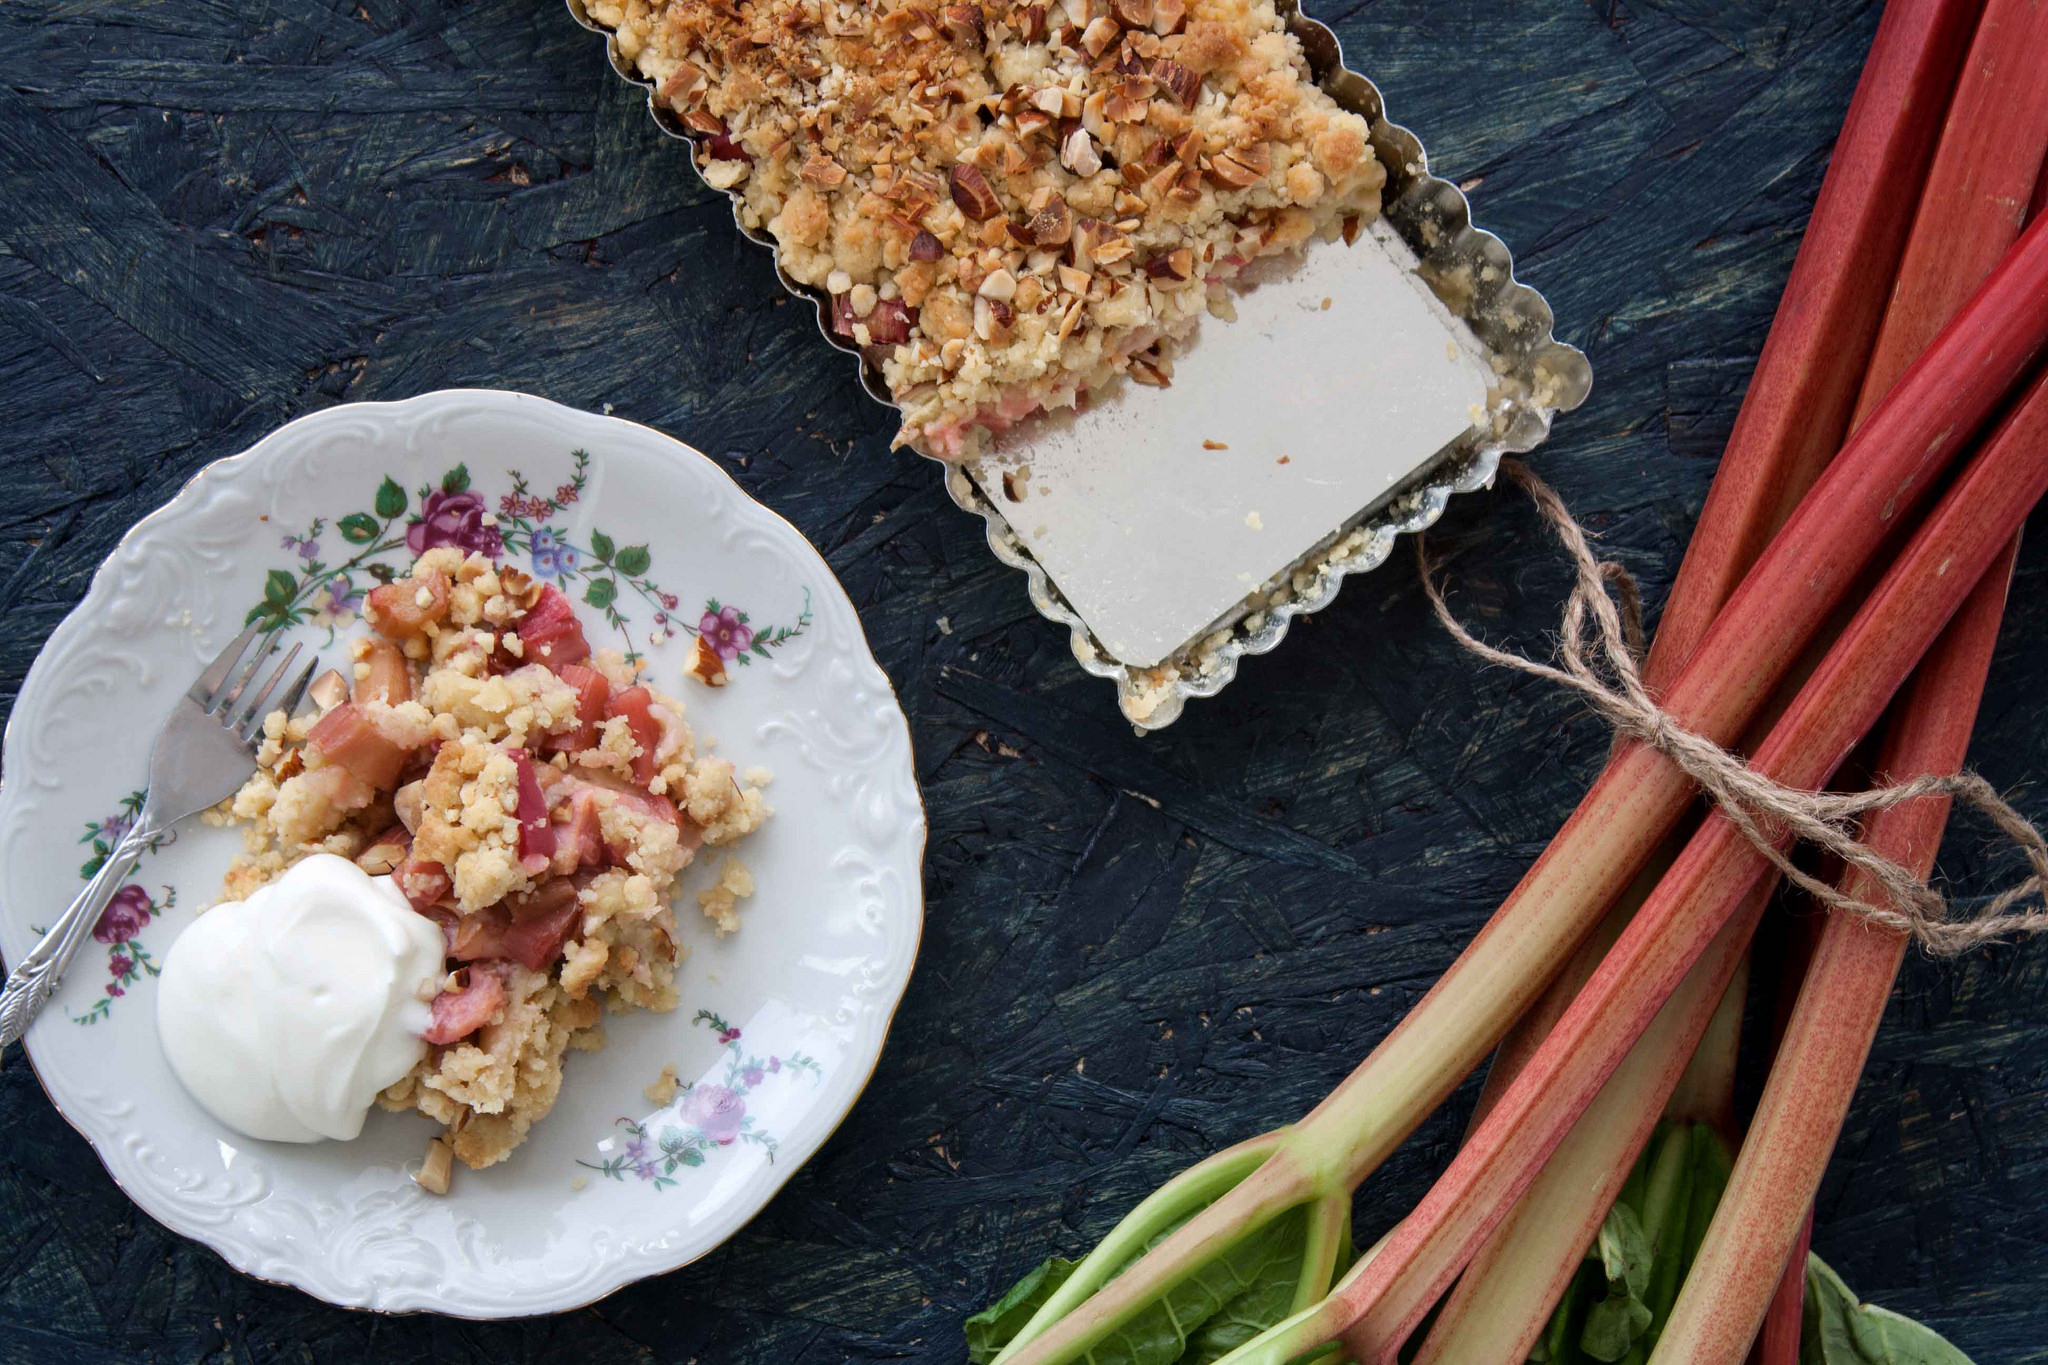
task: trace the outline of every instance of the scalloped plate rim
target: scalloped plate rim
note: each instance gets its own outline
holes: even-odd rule
[[[860,1079],[801,1160],[771,1164],[755,1205],[715,1240],[678,1257],[654,1257],[593,1292],[524,1311],[471,1311],[432,1305],[392,1308],[337,1299],[308,1284],[263,1274],[252,1268],[254,1248],[225,1243],[175,1205],[146,1203],[114,1170],[101,1149],[101,1138],[59,1099],[35,1054],[33,1025],[22,1043],[22,1056],[56,1113],[89,1144],[107,1176],[131,1203],[175,1234],[209,1247],[239,1273],[262,1283],[291,1288],[350,1311],[395,1316],[429,1313],[466,1321],[502,1321],[572,1311],[599,1301],[645,1279],[683,1269],[722,1246],[752,1222],[843,1125],[872,1080],[921,951],[925,917],[922,871],[930,824],[916,775],[914,738],[893,682],[875,657],[849,597],[847,601],[860,650],[888,690],[903,743],[908,791],[917,809],[912,876],[907,879],[911,940],[901,970],[887,985],[883,1021]],[[302,414],[268,431],[247,448],[207,463],[182,482],[172,495],[126,530],[102,558],[80,600],[49,633],[26,674],[0,735],[0,827],[9,821],[18,786],[5,777],[20,743],[18,723],[37,695],[46,660],[90,628],[95,607],[103,607],[123,553],[167,524],[183,503],[210,485],[253,466],[280,443],[342,415],[394,418],[466,401],[533,407],[579,421],[629,428],[667,448],[670,457],[695,461],[789,536],[833,590],[846,595],[829,563],[793,523],[753,496],[703,451],[649,424],[607,413],[594,413],[523,391],[482,387],[435,389],[403,399],[343,402]]]

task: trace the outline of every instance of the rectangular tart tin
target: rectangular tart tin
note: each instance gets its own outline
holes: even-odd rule
[[[1161,661],[1138,666],[1121,661],[1095,635],[1020,537],[1000,505],[966,467],[938,460],[955,504],[982,517],[994,555],[1026,575],[1029,597],[1042,616],[1068,628],[1073,656],[1086,672],[1115,682],[1122,714],[1142,733],[1177,720],[1189,698],[1214,696],[1235,677],[1241,657],[1275,649],[1295,616],[1319,610],[1334,599],[1345,577],[1375,568],[1387,559],[1398,536],[1432,526],[1452,495],[1490,486],[1503,454],[1528,452],[1547,439],[1554,416],[1582,404],[1591,386],[1591,368],[1583,353],[1553,337],[1554,314],[1541,294],[1514,279],[1512,257],[1500,239],[1472,225],[1469,204],[1457,186],[1430,174],[1425,151],[1414,133],[1387,120],[1379,89],[1344,64],[1340,44],[1328,27],[1299,13],[1297,0],[1282,0],[1278,6],[1319,84],[1338,105],[1367,119],[1375,152],[1389,174],[1382,196],[1388,248],[1412,254],[1415,271],[1468,333],[1494,375],[1485,410],[1464,435],[1298,553],[1286,568],[1250,588],[1239,602]],[[611,64],[622,79],[648,90],[650,114],[664,131],[695,145],[703,141],[656,99],[652,85],[623,57],[610,31],[590,17],[581,0],[566,0],[575,22],[605,38]],[[780,270],[776,272],[788,292],[812,302],[821,335],[834,347],[860,355],[855,344],[832,333],[829,299]],[[862,385],[875,401],[894,407],[878,369],[861,357]],[[739,196],[732,193],[737,230],[775,254],[773,238],[738,221]],[[1210,321],[1201,336],[1228,335],[1229,324]],[[1310,242],[1307,254],[1344,249],[1332,243]],[[701,172],[709,154],[698,144],[692,161]],[[1356,423],[1370,423],[1373,414],[1361,410]]]

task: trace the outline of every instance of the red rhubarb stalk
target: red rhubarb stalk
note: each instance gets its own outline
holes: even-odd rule
[[[1852,425],[1866,418],[2018,235],[2021,211],[2048,143],[2048,10],[2028,0],[1990,0],[1974,40],[1949,113],[1855,408]],[[1662,1017],[1637,1047],[1665,1049],[1663,1062],[1633,1057],[1594,1104],[1517,1210],[1475,1258],[1438,1317],[1418,1361],[1524,1356],[1568,1281],[1636,1152],[1655,1124],[1640,1095],[1625,1095],[1640,1076],[1661,1076],[1686,1036]],[[1720,1125],[1731,1140],[1732,1071],[1741,1000],[1733,989],[1720,1014],[1725,1033],[1710,1027],[1669,1104]],[[1483,1113],[1517,1071],[1533,1045],[1519,1025],[1497,1058],[1480,1103]],[[1791,1327],[1776,1334],[1796,1351],[1804,1288],[1803,1260],[1782,1278],[1777,1316]],[[1654,689],[1656,662],[1692,648],[1683,636],[1697,618],[1667,610],[1646,674]],[[1553,1024],[1576,987],[1569,970],[1531,1014]],[[1733,544],[1703,521],[1687,557]],[[1715,485],[1717,494],[1732,460],[1753,454],[1732,441]],[[1682,571],[1675,593],[1709,579]],[[1639,902],[1626,897],[1610,917],[1625,919]],[[1766,1355],[1759,1365],[1787,1365],[1791,1357]],[[2025,93],[2007,87],[2016,76],[2032,83]],[[1884,39],[1882,31],[1870,61],[1876,66]],[[1860,277],[1880,287],[1882,273]],[[2022,44],[2027,55],[2002,56]]]
[[[1414,1010],[1312,1114],[1280,1135],[1271,1156],[1238,1185],[1192,1216],[1178,1195],[1146,1204],[1099,1245],[1049,1298],[999,1359],[1021,1365],[1076,1359],[1166,1291],[1291,1207],[1353,1189],[1456,1086],[1529,1003],[1628,883],[1690,804],[1696,788],[1673,762],[1639,742],[1621,745],[1581,805],[1500,910]],[[1758,562],[1662,700],[1677,724],[1720,743],[1731,744],[1882,544],[2048,342],[2048,232],[2037,225],[1852,440]],[[1183,1217],[1186,1221],[1146,1252],[1144,1248]]]
[[[1838,912],[1830,914],[1737,1166],[1652,1359],[1696,1365],[1742,1361],[1804,1228],[1814,1192],[1849,1105],[1908,939]],[[1889,780],[1958,772],[1968,744],[2002,616],[2014,553],[2008,543],[1901,700],[1887,734],[1879,771]],[[1923,876],[1931,869],[1950,803],[1932,799],[1877,812],[1868,820],[1864,843]],[[1861,873],[1840,882],[1846,893],[1868,900],[1882,895]]]
[[[1886,316],[1859,406],[1859,417],[1878,400],[2020,230],[2032,190],[2048,178],[2048,8],[2032,0],[1992,0],[1978,29],[1904,257],[1900,288]],[[1816,1189],[1870,1044],[1866,1034],[1852,1061],[1845,1046],[1834,1057],[1843,1070],[1824,1094],[1800,1097],[1807,1126],[1828,1136],[1804,1146],[1777,1146],[1759,1129],[1752,1129],[1759,1148],[1743,1148],[1751,1164],[1767,1163],[1770,1177],[1745,1181],[1743,1196],[1724,1205],[1722,1240],[1756,1241],[1743,1235],[1770,1199],[1792,1188]],[[1874,1031],[1904,946],[1901,940],[1882,969],[1876,941],[1831,955],[1832,976],[1810,969],[1800,997],[1817,1001],[1804,1018],[1828,1015],[1830,1024],[1866,1019]],[[1810,1210],[1802,1209],[1792,1244],[1769,1243],[1782,1265],[1759,1339],[1758,1365],[1785,1365],[1795,1359],[1804,1292],[1804,1239],[1811,1229]],[[2003,612],[2004,583],[2017,552],[2016,540],[1971,600],[1923,673],[1939,672],[1948,657],[1980,645],[1986,661]],[[1727,1279],[1734,1266],[1717,1250],[1682,1299],[1692,1320],[1702,1315],[1699,1294],[1715,1295],[1715,1320],[1740,1321],[1754,1308],[1770,1258],[1742,1263],[1739,1283]],[[1983,671],[1971,677],[1967,660],[1950,668],[1949,681],[1968,695],[1934,699],[1944,713],[1975,712]],[[1906,744],[1907,730],[1923,722],[1909,712],[1894,719],[1891,743]],[[1805,1060],[1806,1040],[1779,1052],[1789,1066]],[[1824,934],[1864,933],[1835,914]],[[1955,748],[1954,764],[1959,766],[1969,730],[1967,719]],[[1923,676],[1908,695],[1917,701],[1931,685]],[[1839,1092],[1838,1110],[1827,1103]],[[1864,934],[1879,941],[1897,936]]]
[[[1803,1220],[1750,1356],[1751,1365],[1798,1365],[1800,1344],[1804,1334],[1805,1284],[1808,1254],[1813,1220],[1810,1210]]]
[[[1712,941],[1730,930],[1746,938],[1761,908],[1751,891],[1776,871],[1725,816],[1711,815],[1497,1108],[1371,1264],[1326,1302],[1350,1352],[1369,1365],[1392,1361],[1403,1340],[1521,1194]],[[1752,766],[1774,780],[1803,789],[1821,786],[1873,724],[1960,604],[1960,597],[1984,575],[2048,485],[2048,379],[2037,382],[1921,528],[1756,753]],[[1728,630],[1742,628],[1754,573],[1707,636],[1701,660]],[[1864,430],[1873,429],[1927,370],[1917,363]],[[1683,695],[1690,668],[1672,694]],[[2038,228],[2029,240],[2048,241]]]
[[[1925,178],[1965,48],[1985,0],[1894,2],[1885,11],[1788,284],[1652,644],[1646,677],[1663,683],[1691,656],[1737,585],[1841,446],[1912,220],[1917,187]]]
[[[1662,616],[1643,673],[1653,695],[1666,689],[1756,558],[1819,477],[1846,437],[1898,263],[1905,248],[1918,186],[1924,180],[1971,33],[1985,0],[1903,0],[1884,12],[1771,328]],[[1471,1121],[1480,1120],[1555,1022],[1598,961],[1587,948],[1504,1039]],[[1641,898],[1633,895],[1616,908],[1612,933],[1617,933]]]
[[[2048,147],[2048,6],[2037,0],[1989,0],[1958,84],[1898,272],[1900,284],[1886,312],[1858,400],[1854,422],[1863,422],[1999,261],[2022,230]]]
[[[1524,1361],[1577,1271],[1592,1239],[1618,1195],[1698,1043],[1726,1001],[1746,958],[1747,935],[1723,934],[1693,968],[1524,1195],[1469,1263],[1414,1362]],[[1749,919],[1759,913],[1774,884],[1766,880],[1755,891]]]

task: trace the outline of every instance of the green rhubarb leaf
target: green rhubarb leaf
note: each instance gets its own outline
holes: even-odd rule
[[[1800,1351],[1800,1365],[1972,1365],[1968,1356],[1930,1329],[1900,1315],[1860,1301],[1833,1270],[1816,1256],[1809,1255],[1807,1266],[1807,1293]]]
[[[1607,1296],[1590,1307],[1578,1342],[1587,1356],[1603,1362],[1621,1361],[1650,1328],[1653,1314],[1642,1298],[1651,1281],[1653,1247],[1635,1211],[1619,1201],[1605,1218],[1588,1258],[1598,1261],[1607,1281]]]
[[[378,516],[388,521],[401,515],[406,511],[408,503],[406,491],[387,475],[377,489],[374,499],[374,510]]]
[[[1683,1252],[1683,1272],[1688,1273],[1702,1243],[1732,1173],[1732,1159],[1720,1136],[1707,1124],[1694,1124],[1692,1131],[1693,1161],[1693,1184]]]
[[[1206,1365],[1230,1347],[1214,1348],[1248,1326],[1245,1339],[1286,1316],[1304,1248],[1305,1214],[1287,1214],[1207,1263],[1088,1352],[1088,1365]],[[995,1357],[1071,1272],[1073,1264],[1055,1258],[1025,1277],[994,1305],[967,1321],[970,1360],[979,1365]],[[1200,1335],[1212,1320],[1219,1320],[1217,1338],[1205,1340]],[[1150,1240],[1148,1250],[1175,1231],[1177,1224]],[[1275,1288],[1284,1264],[1285,1294]]]
[[[1646,1175],[1640,1204],[1635,1204],[1651,1261],[1648,1277],[1639,1295],[1651,1312],[1650,1339],[1653,1343],[1675,1302],[1684,1275],[1684,1250],[1695,1180],[1695,1157],[1692,1124],[1660,1122],[1645,1155]]]
[[[1189,1337],[1181,1365],[1209,1365],[1290,1315],[1306,1252],[1306,1210],[1302,1208],[1279,1219],[1264,1239],[1260,1258],[1249,1267],[1250,1281],[1243,1290],[1227,1300],[1215,1314]]]
[[[1547,1365],[1578,1365],[1587,1358],[1577,1344],[1591,1305],[1602,1300],[1606,1291],[1604,1269],[1595,1258],[1589,1258],[1579,1269],[1568,1286],[1543,1333],[1531,1348],[1529,1360]]]
[[[1043,1304],[1069,1276],[1078,1262],[1053,1256],[1035,1268],[1014,1285],[996,1303],[967,1319],[964,1325],[969,1357],[973,1365],[987,1365],[1015,1336]]]
[[[1139,1313],[1089,1353],[1090,1365],[1175,1365],[1183,1359],[1192,1337],[1229,1302],[1251,1289],[1270,1259],[1291,1247],[1293,1256],[1300,1257],[1303,1222],[1288,1215],[1244,1239],[1229,1251],[1203,1264],[1196,1272]],[[1154,1246],[1177,1229],[1169,1228],[1151,1241]]]

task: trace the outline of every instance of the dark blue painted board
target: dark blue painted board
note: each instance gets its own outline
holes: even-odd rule
[[[887,449],[891,425],[749,245],[556,1],[0,0],[0,690],[7,695],[118,535],[203,464],[318,406],[468,384],[516,387],[655,424],[705,449],[821,545],[847,583],[912,718],[932,817],[926,947],[881,1069],[847,1126],[753,1226],[703,1263],[559,1320],[500,1326],[367,1318],[244,1279],[134,1211],[11,1053],[0,1075],[0,1361],[277,1361],[957,1361],[957,1320],[1050,1250],[1076,1251],[1154,1183],[1217,1145],[1299,1115],[1423,993],[1569,810],[1605,750],[1598,728],[1547,686],[1470,668],[1426,615],[1406,558],[1365,580],[1162,736],[1138,741],[940,488],[933,468]],[[1443,0],[1314,7],[1472,199],[1596,367],[1594,398],[1564,421],[1538,463],[1659,601],[1670,580],[1796,245],[1877,14],[1857,0]],[[1936,1324],[1983,1362],[2048,1361],[2048,950],[2031,946],[1907,968],[1822,1198],[1818,1245],[1862,1292]],[[1465,612],[1494,636],[1540,645],[1567,579],[1526,505],[1505,492],[1460,501],[1440,532]],[[2024,555],[1974,757],[2003,786],[2048,776],[2042,696],[2048,695],[2048,551]],[[1461,1131],[1469,1087],[1366,1187],[1359,1218],[1370,1236],[1422,1191]],[[1967,886],[1984,884],[1983,839],[1952,837],[1944,865]]]

